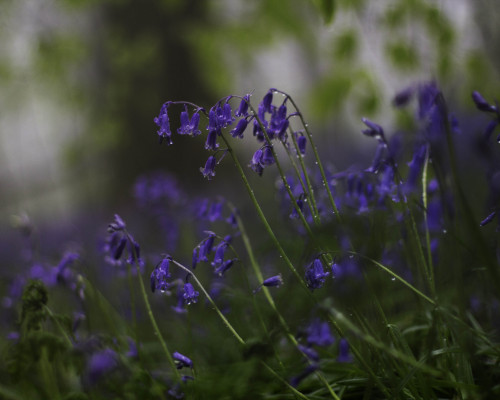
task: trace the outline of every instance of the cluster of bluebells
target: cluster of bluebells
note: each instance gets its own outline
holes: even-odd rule
[[[181,124],[177,131],[181,135],[197,136],[202,133],[199,129],[200,115],[204,115],[209,120],[206,127],[207,133],[204,149],[212,152],[203,166],[199,169],[205,178],[212,179],[215,175],[215,168],[222,159],[223,155],[218,159],[216,153],[227,150],[222,148],[220,139],[224,129],[228,128],[238,121],[233,128],[229,130],[230,137],[242,139],[249,124],[253,119],[253,136],[263,145],[255,151],[250,161],[249,167],[261,176],[265,167],[275,163],[273,144],[274,139],[281,142],[289,148],[288,140],[289,136],[287,132],[290,126],[289,118],[299,114],[296,112],[288,114],[286,102],[289,98],[286,94],[284,101],[279,105],[273,105],[273,94],[280,91],[274,89],[270,89],[259,104],[256,113],[250,105],[250,94],[241,97],[239,107],[233,112],[229,101],[237,96],[228,96],[218,101],[208,112],[203,108],[184,102],[184,109],[181,113],[180,118]],[[159,128],[157,132],[161,142],[165,141],[168,145],[172,144],[172,133],[168,113],[169,108],[177,102],[168,102],[162,105],[159,115],[153,120]],[[305,154],[307,140],[302,131],[292,132],[297,147],[296,151],[300,156]],[[193,116],[189,117],[188,105],[194,108]]]
[[[329,324],[316,318],[311,321],[304,331],[299,333],[299,338],[304,338],[303,342],[298,344],[298,348],[303,355],[307,363],[306,367],[297,375],[290,379],[290,384],[296,388],[300,382],[320,368],[320,354],[317,349],[320,348],[328,348],[335,343],[335,339],[331,332]],[[338,355],[336,361],[342,363],[352,362],[353,358],[349,350],[349,345],[346,338],[340,338],[338,346]]]
[[[142,269],[144,266],[144,262],[141,257],[140,247],[137,241],[127,232],[125,223],[119,215],[115,214],[114,219],[115,220],[108,225],[108,231],[109,235],[106,239],[103,249],[105,253],[105,261],[114,266],[123,266],[123,260],[125,258],[126,263],[133,265],[137,265]],[[127,255],[126,259],[125,254]]]
[[[153,270],[150,276],[150,286],[153,293],[157,291],[169,294],[171,288],[181,286],[178,280],[171,281],[172,276],[170,269],[170,264],[174,262],[170,255],[165,255],[161,261],[156,266]],[[192,284],[188,280],[190,275],[188,274],[186,278],[186,282],[182,285],[182,291],[178,292],[182,303],[186,305],[197,303],[199,295],[199,292],[195,290]],[[184,312],[182,305],[178,305],[173,309],[180,312]]]
[[[163,233],[164,241],[173,252],[178,242],[180,230],[180,225],[191,216],[186,211],[184,205],[187,199],[186,195],[180,187],[176,178],[172,175],[162,172],[154,172],[147,174],[141,175],[136,181],[133,188],[135,199],[142,212],[151,217],[154,222],[158,225]]]

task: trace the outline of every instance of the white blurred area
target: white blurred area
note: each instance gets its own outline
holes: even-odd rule
[[[7,75],[0,82],[0,224],[9,223],[13,215],[33,215],[44,221],[59,220],[70,216],[76,204],[72,191],[74,185],[65,169],[63,150],[67,144],[81,133],[86,123],[84,110],[75,106],[70,81],[66,91],[54,90],[56,84],[60,85],[60,80],[72,80],[77,71],[69,71],[69,76],[60,74],[56,71],[40,76],[33,67],[40,42],[40,38],[46,35],[65,33],[82,35],[88,32],[89,17],[84,15],[71,13],[54,0],[21,0],[0,3],[0,48],[1,62],[8,67]]]
[[[32,67],[39,36],[64,31],[84,37],[92,34],[92,18],[84,13],[71,11],[56,0],[19,0],[0,3],[0,56],[12,69],[12,75],[0,81],[0,224],[7,223],[11,215],[25,213],[50,220],[69,217],[79,205],[74,189],[80,182],[64,168],[63,151],[66,145],[84,132],[87,125],[85,107],[75,106],[71,84],[65,93],[51,91],[51,84],[57,80],[76,78],[71,76],[38,77]],[[328,47],[332,37],[342,28],[351,27],[360,30],[363,61],[374,73],[374,80],[384,85],[380,87],[386,99],[390,99],[397,91],[415,80],[432,78],[432,70],[422,69],[416,77],[392,72],[383,58],[382,42],[375,23],[390,1],[368,1],[366,9],[358,16],[339,11],[332,25],[311,25],[311,39],[318,43],[313,59],[292,39],[279,40],[253,55],[251,68],[241,68],[243,61],[234,60],[237,86],[232,93],[244,93],[257,88],[256,96],[269,87],[279,87],[298,97],[307,93],[318,77],[329,73],[334,64]],[[476,45],[480,38],[471,16],[474,10],[470,0],[435,1],[450,18],[458,35],[459,52],[453,56],[460,62],[461,52]],[[247,6],[240,0],[213,1],[213,10],[221,18],[238,20],[243,17]],[[347,113],[346,117],[353,124],[359,124],[359,116]],[[419,41],[418,33],[409,25],[408,36]],[[383,101],[389,111],[390,104]],[[430,60],[423,65],[433,65]],[[427,46],[424,39],[420,45]],[[77,75],[83,71],[72,71]]]

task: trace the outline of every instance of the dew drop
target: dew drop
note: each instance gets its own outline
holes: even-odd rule
[[[397,278],[393,277],[392,276],[391,281],[395,281],[396,279]]]

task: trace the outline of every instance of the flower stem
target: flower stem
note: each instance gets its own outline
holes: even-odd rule
[[[246,343],[236,331],[220,310],[199,280],[194,274],[193,272],[183,265],[176,261],[172,260],[173,263],[186,272],[193,278],[199,287],[213,307],[226,326],[235,337],[241,345],[245,345]]]

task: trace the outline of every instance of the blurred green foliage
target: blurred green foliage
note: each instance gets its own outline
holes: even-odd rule
[[[242,90],[267,91],[257,74],[264,68],[267,75],[279,77],[283,68],[297,73],[297,82],[310,83],[307,90],[300,93],[307,114],[327,125],[345,123],[346,110],[372,117],[386,110],[381,105],[390,103],[389,98],[406,85],[422,79],[437,79],[445,91],[449,88],[455,92],[457,101],[470,104],[470,91],[481,88],[486,96],[493,96],[498,88],[491,39],[474,47],[463,47],[468,32],[458,31],[459,21],[442,5],[430,0],[393,0],[382,2],[335,0],[290,0],[286,7],[279,0],[236,1],[196,0],[146,0],[139,3],[129,0],[67,0],[47,4],[60,19],[60,25],[42,18],[35,37],[32,78],[66,106],[76,108],[85,121],[83,129],[65,151],[66,163],[88,194],[98,185],[98,195],[113,202],[121,199],[136,176],[150,169],[168,168],[182,176],[186,160],[203,165],[206,156],[192,151],[189,141],[183,142],[175,154],[157,146],[153,118],[164,101],[190,98],[205,108],[222,96]],[[269,57],[285,43],[292,43],[303,61],[304,67],[282,64],[276,69],[258,64],[263,52]],[[470,2],[466,6],[475,13],[469,26],[488,36],[496,28],[479,4]],[[6,57],[0,64],[1,86],[24,79]],[[21,3],[4,0],[1,4],[5,16],[16,15]],[[244,84],[252,86],[242,89],[240,78],[254,75],[255,80]],[[12,39],[16,27],[10,25],[2,37]],[[6,87],[4,93],[15,93],[15,89]],[[172,120],[172,128],[176,129],[176,116]]]

